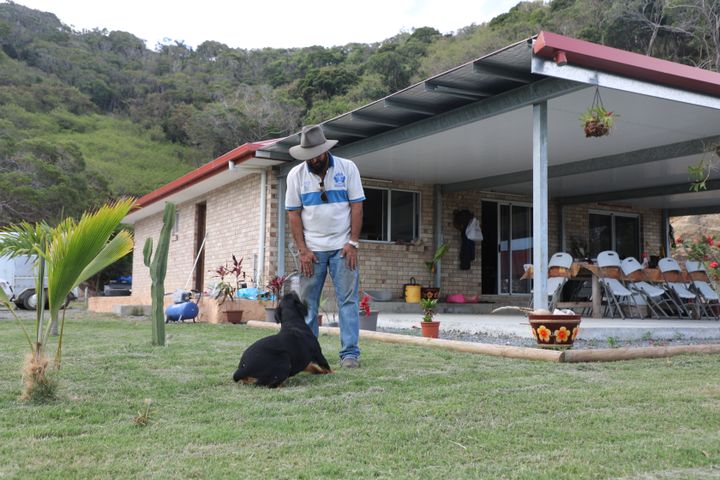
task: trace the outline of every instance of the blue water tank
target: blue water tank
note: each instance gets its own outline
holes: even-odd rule
[[[166,319],[174,321],[194,319],[199,313],[199,309],[196,303],[192,302],[184,302],[170,305],[166,310]]]

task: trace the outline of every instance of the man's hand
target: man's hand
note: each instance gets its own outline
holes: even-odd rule
[[[349,244],[345,244],[341,253],[341,257],[345,258],[347,265],[349,269],[354,270],[357,266],[357,249]]]
[[[314,263],[318,262],[317,258],[312,251],[306,248],[300,251],[300,260],[301,272],[304,276],[309,277],[313,275],[314,269]]]

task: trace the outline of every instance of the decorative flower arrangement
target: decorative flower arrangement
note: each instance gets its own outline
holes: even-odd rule
[[[599,89],[596,88],[594,100],[590,107],[580,116],[580,120],[583,126],[584,132],[586,137],[601,137],[609,134],[614,125],[615,119],[618,115],[611,111],[606,110],[601,100]]]
[[[235,294],[240,287],[241,283],[245,280],[245,274],[242,269],[243,257],[239,260],[232,254],[232,266],[228,266],[229,261],[211,271],[215,273],[214,277],[219,278],[219,282],[214,285],[211,290],[210,296],[218,300],[221,305],[228,299],[232,300]],[[231,275],[235,277],[234,283],[224,280]]]
[[[602,106],[590,107],[580,117],[586,137],[601,137],[609,134],[614,124],[615,119],[617,116],[614,112],[608,111]]]

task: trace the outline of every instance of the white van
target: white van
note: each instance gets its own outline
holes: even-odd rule
[[[35,290],[34,261],[34,257],[24,256],[19,256],[14,258],[4,257],[0,257],[0,286],[11,300],[20,308],[35,309],[36,305]]]

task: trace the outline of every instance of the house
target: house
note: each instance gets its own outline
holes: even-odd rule
[[[536,273],[534,305],[543,306],[548,255],[584,246],[589,257],[605,249],[615,249],[623,256],[668,255],[668,217],[720,212],[717,175],[713,172],[705,191],[691,192],[687,167],[710,159],[720,140],[720,74],[546,32],[542,33],[427,79],[391,95],[322,123],[326,136],[341,141],[331,152],[355,161],[361,173],[367,197],[360,255],[361,289],[388,289],[398,299],[411,276],[424,285],[436,281],[445,293],[476,293],[494,302],[528,301],[531,285],[521,278],[524,264],[533,263]],[[284,208],[285,175],[295,163],[286,152],[300,141],[299,132],[286,138],[244,145],[142,198],[125,222],[135,225],[136,245],[133,269],[133,296],[127,303],[149,304],[150,280],[141,258],[145,237],[158,235],[164,201],[178,204],[177,224],[171,245],[166,290],[186,287],[201,289],[213,281],[210,269],[224,263],[233,254],[244,259],[244,266],[255,280],[294,269]],[[484,240],[478,243],[469,269],[459,268],[460,232],[453,227],[453,212],[466,208],[480,219]],[[585,138],[578,118],[592,103],[597,93],[606,107],[620,114],[613,132],[605,138]],[[423,266],[442,241],[451,246],[433,280]],[[193,263],[207,232],[204,251],[194,272]]]

